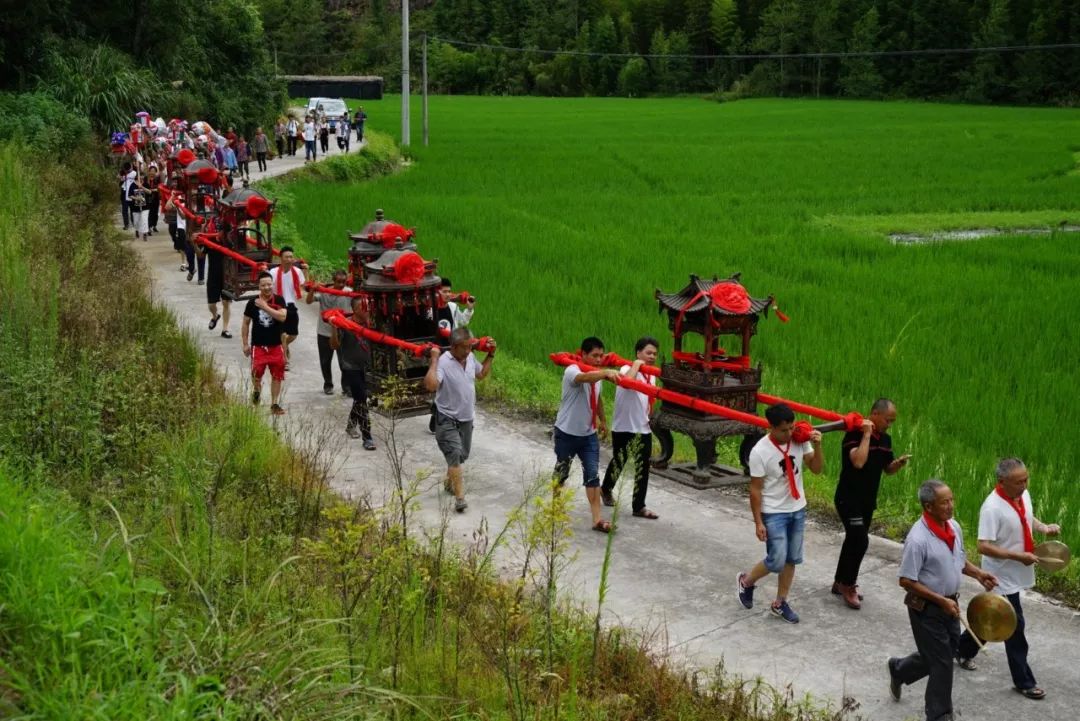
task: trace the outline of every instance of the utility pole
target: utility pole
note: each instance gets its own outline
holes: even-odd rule
[[[426,32],[423,33],[422,56],[422,127],[423,145],[426,147],[429,143],[429,126],[428,122],[429,118],[428,105],[428,64],[427,60],[428,56],[428,37]]]
[[[410,119],[409,110],[410,92],[409,75],[410,71],[409,64],[409,0],[401,0],[402,23],[402,72],[401,89],[402,99],[401,118],[402,122],[401,139],[402,146],[410,146]]]

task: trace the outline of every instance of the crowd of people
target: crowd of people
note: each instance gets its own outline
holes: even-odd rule
[[[919,485],[918,498],[923,511],[906,536],[897,582],[903,589],[916,650],[905,658],[889,658],[887,666],[890,694],[899,702],[903,687],[927,677],[925,712],[927,721],[947,721],[955,718],[952,701],[953,667],[974,671],[974,659],[982,643],[970,631],[960,632],[959,586],[961,574],[975,578],[985,589],[1005,596],[1015,611],[1019,624],[1005,645],[1014,689],[1028,700],[1045,698],[1029,665],[1021,593],[1035,584],[1033,532],[1056,537],[1061,528],[1035,518],[1028,486],[1030,477],[1022,459],[1006,457],[996,465],[996,483],[981,507],[977,539],[982,568],[966,558],[962,530],[953,517],[953,492],[940,480],[930,479]],[[611,432],[613,457],[600,484],[600,438],[609,434],[600,385],[621,375],[651,383],[651,378],[639,371],[655,361],[660,344],[646,335],[635,344],[635,361],[618,369],[601,367],[606,354],[603,342],[594,336],[583,339],[578,355],[581,364],[569,364],[564,371],[561,400],[554,428],[555,465],[554,490],[566,483],[573,458],[579,459],[594,530],[609,534],[613,525],[602,517],[601,503],[613,506],[615,482],[628,459],[634,463],[632,507],[634,517],[657,518],[645,505],[651,447],[649,421],[650,399],[643,392],[617,387]],[[768,576],[777,575],[777,593],[768,607],[772,614],[792,624],[801,620],[788,601],[797,566],[802,563],[807,504],[803,484],[803,468],[820,475],[826,469],[819,431],[813,431],[805,443],[792,440],[796,414],[783,402],[766,409],[769,430],[754,444],[749,455],[750,505],[756,538],[764,545],[763,559],[736,577],[736,597],[743,608],[752,609],[757,585]],[[869,544],[869,534],[882,476],[896,474],[907,466],[911,454],[894,455],[889,430],[898,417],[895,403],[885,397],[874,402],[860,428],[846,433],[841,443],[840,473],[833,503],[845,531],[831,590],[851,610],[861,610],[864,598],[859,591],[858,575]]]
[[[996,464],[996,484],[981,506],[977,536],[981,567],[967,559],[962,528],[953,517],[955,498],[946,483],[932,478],[920,484],[917,495],[923,512],[908,531],[898,572],[916,650],[906,657],[887,660],[890,695],[899,702],[903,687],[927,677],[925,712],[927,721],[953,720],[953,669],[974,670],[981,643],[970,631],[960,633],[960,576],[967,575],[1009,600],[1019,624],[1005,645],[1013,686],[1025,699],[1045,698],[1030,667],[1021,594],[1035,584],[1034,533],[1056,536],[1061,529],[1034,516],[1026,465],[1018,458],[1004,458]],[[657,380],[641,370],[654,364],[661,348],[658,339],[645,335],[635,343],[635,359],[619,368],[602,367],[607,355],[603,341],[592,335],[581,342],[577,358],[563,372],[560,403],[553,430],[555,462],[551,486],[555,493],[567,482],[574,458],[580,462],[593,530],[606,534],[615,530],[602,508],[616,505],[615,487],[627,464],[633,465],[632,517],[653,520],[660,516],[646,505],[650,470],[652,397],[617,384],[620,375],[652,386]],[[258,295],[246,302],[241,333],[242,352],[251,361],[252,403],[261,403],[263,378],[269,370],[271,413],[284,416],[281,395],[292,344],[300,337],[298,304],[319,304],[319,318],[315,334],[324,393],[335,395],[334,360],[336,355],[341,393],[353,400],[344,431],[368,450],[376,450],[369,414],[366,372],[372,355],[368,341],[323,321],[322,312],[340,308],[364,326],[368,320],[362,298],[350,297],[345,270],[334,272],[328,293],[309,283],[291,247],[282,247],[279,264],[258,276]],[[756,539],[763,544],[763,558],[737,575],[735,592],[742,607],[751,610],[759,583],[776,574],[777,591],[769,606],[770,613],[791,624],[801,620],[789,601],[797,566],[802,563],[807,508],[802,471],[823,474],[826,467],[820,432],[814,429],[804,443],[794,440],[795,413],[781,402],[764,412],[769,428],[749,451],[749,502]],[[442,302],[430,318],[448,333],[449,349],[432,347],[423,387],[434,395],[429,426],[447,467],[443,485],[459,513],[466,511],[464,466],[471,454],[476,405],[475,383],[490,375],[497,346],[491,341],[482,361],[475,357],[471,324],[476,298],[455,300],[450,279],[442,278]],[[845,534],[838,558],[831,590],[848,609],[860,610],[865,600],[858,583],[883,476],[901,473],[912,456],[894,454],[889,431],[898,418],[895,402],[882,397],[874,402],[860,428],[847,432],[842,441],[834,505]],[[125,164],[120,177],[124,225],[144,240],[156,232],[162,214],[187,278],[206,285],[210,329],[229,339],[230,302],[223,294],[223,260],[217,252],[204,253],[187,238],[185,218],[170,200],[159,214],[164,163],[157,157],[139,168]],[[251,153],[263,170],[270,148],[268,137],[258,128],[250,145],[230,128],[222,137],[206,126],[215,163],[232,177],[246,177]],[[273,130],[278,154],[296,154],[297,138],[303,137],[308,161],[317,159],[316,138],[325,154],[325,119],[314,114],[300,123],[282,118]],[[600,481],[600,442],[610,434],[600,386],[606,381],[616,384],[610,433],[613,454]],[[351,124],[347,115],[337,121],[338,138],[354,129],[362,141],[365,116],[360,109]]]
[[[330,134],[335,134],[337,147],[344,152],[349,152],[351,145],[351,133],[355,131],[357,143],[363,143],[364,129],[367,116],[362,107],[358,108],[352,116],[347,112],[333,118],[324,113],[321,104],[313,111],[306,114],[302,121],[292,117],[280,117],[274,127],[274,135],[278,156],[296,156],[300,141],[304,141],[305,163],[317,161],[320,150],[325,155],[330,152]]]

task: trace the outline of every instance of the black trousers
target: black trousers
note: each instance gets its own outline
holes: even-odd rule
[[[928,678],[925,694],[925,712],[927,721],[939,721],[950,718],[953,712],[952,695],[954,658],[957,654],[960,635],[960,624],[958,619],[949,617],[938,605],[928,603],[924,611],[918,612],[909,608],[908,613],[917,651],[909,656],[899,659],[895,666],[895,677],[904,684],[912,684],[924,677]]]
[[[150,193],[147,207],[148,215],[148,228],[156,231],[157,227],[160,206],[158,194],[157,191]]]
[[[1013,635],[1004,642],[1007,659],[1014,686],[1019,689],[1027,689],[1037,687],[1037,682],[1027,661],[1029,647],[1025,633],[1025,621],[1020,600],[1020,591],[1005,596],[1013,607],[1017,617],[1017,626]],[[966,658],[974,658],[980,649],[974,638],[967,630],[960,637],[959,646],[959,656]]]
[[[845,529],[845,537],[838,559],[834,580],[845,585],[856,585],[860,567],[869,545],[869,531],[873,515],[875,509],[857,500],[837,497],[834,502],[839,517]]]
[[[291,156],[295,156],[297,149],[297,136],[288,136],[288,154]]]
[[[606,469],[602,485],[603,491],[612,491],[632,453],[634,466],[634,487],[632,503],[632,510],[636,512],[644,509],[649,477],[649,462],[652,446],[652,434],[637,434],[626,432],[611,432],[613,456]]]
[[[317,343],[321,370],[324,382],[324,387],[334,387],[332,367],[332,361],[336,353],[330,346],[330,340],[329,336],[317,335]],[[345,371],[342,368],[342,388],[347,386],[344,375]],[[340,355],[338,355],[338,366],[340,370]]]
[[[267,164],[266,160],[267,154],[264,152],[257,152],[256,155],[258,167],[258,170],[265,172],[267,169]]]
[[[282,157],[285,153],[285,140],[284,136],[280,136],[275,138],[276,145],[277,151],[277,157]]]
[[[364,370],[343,370],[343,383],[347,384],[351,391],[353,402],[348,421],[348,428],[359,427],[362,438],[367,439],[372,438],[366,391],[366,376]]]
[[[125,192],[123,188],[120,189],[120,198],[123,224],[123,228],[127,230],[130,224],[130,205]]]

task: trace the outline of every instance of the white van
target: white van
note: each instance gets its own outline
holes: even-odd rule
[[[311,114],[319,112],[327,117],[329,126],[330,133],[336,133],[336,125],[341,116],[348,113],[348,109],[345,102],[342,98],[310,97],[307,107],[307,112]]]

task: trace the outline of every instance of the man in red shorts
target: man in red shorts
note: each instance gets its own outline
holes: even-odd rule
[[[264,372],[269,369],[271,376],[271,412],[278,417],[286,412],[279,404],[281,386],[285,376],[285,357],[282,345],[282,336],[286,315],[285,299],[273,293],[274,280],[269,272],[261,272],[258,279],[259,295],[249,300],[245,309],[241,335],[244,355],[252,358],[252,378],[253,382],[252,399],[253,405],[259,403]],[[249,327],[251,331],[249,341]]]

